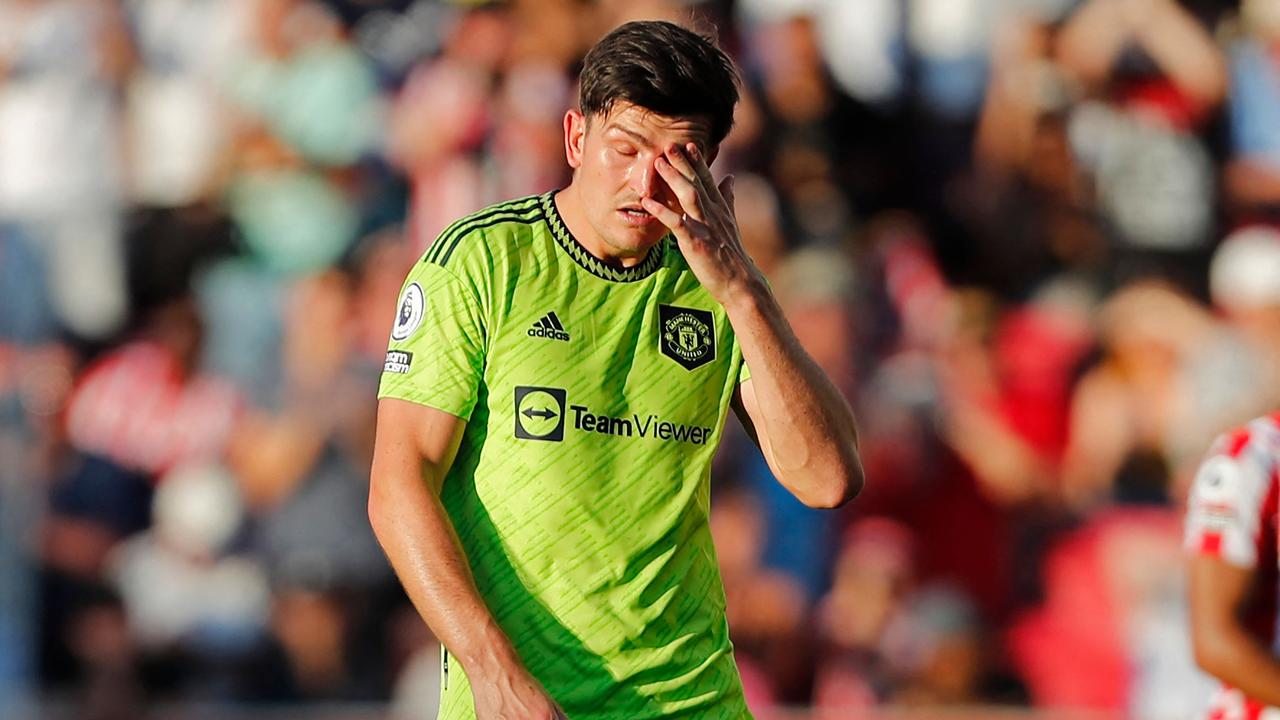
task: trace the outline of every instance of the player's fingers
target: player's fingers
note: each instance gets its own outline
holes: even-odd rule
[[[687,179],[689,183],[695,186],[700,182],[695,169],[690,161],[684,154],[679,146],[674,144],[670,144],[664,149],[663,157],[682,175]]]
[[[722,202],[709,170],[701,160],[694,143],[689,143],[682,147],[674,145],[667,147],[666,155],[668,161],[688,179],[697,191],[702,205],[703,215],[700,219],[706,219],[712,211],[712,207]]]
[[[709,199],[713,202],[719,202],[725,199],[719,189],[709,168],[696,144],[691,142],[686,144],[685,151],[689,158],[692,167]]]
[[[665,157],[659,157],[655,162],[656,169],[675,195],[683,210],[691,216],[698,220],[704,220],[703,198],[702,194],[696,186]]]
[[[642,198],[641,203],[645,210],[654,216],[680,240],[690,241],[695,237],[703,237],[705,226],[687,213],[679,213],[650,198]]]
[[[687,223],[684,216],[651,198],[642,197],[640,201],[643,208],[673,232],[680,233],[685,231]]]

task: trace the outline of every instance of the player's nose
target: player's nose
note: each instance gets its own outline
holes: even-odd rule
[[[644,159],[637,162],[631,174],[631,188],[639,197],[656,197],[661,181],[654,164],[654,159]]]

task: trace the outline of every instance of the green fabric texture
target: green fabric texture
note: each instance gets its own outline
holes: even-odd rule
[[[749,718],[725,620],[725,599],[709,528],[710,468],[736,387],[746,376],[740,350],[722,307],[702,287],[669,236],[653,248],[643,263],[622,271],[592,258],[567,232],[550,193],[499,204],[461,220],[443,232],[406,279],[378,396],[429,405],[468,420],[459,452],[442,488],[442,501],[461,539],[478,588],[527,666],[571,718]],[[449,661],[440,718],[473,718],[475,710],[463,668]]]

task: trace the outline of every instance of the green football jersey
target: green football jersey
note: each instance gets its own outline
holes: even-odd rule
[[[427,405],[468,420],[455,461],[443,483],[442,502],[460,537],[479,591],[528,668],[572,718],[749,718],[728,634],[724,593],[709,529],[710,468],[737,385],[749,377],[726,314],[690,271],[673,237],[666,237],[636,266],[620,270],[594,258],[569,234],[549,193],[490,207],[455,223],[438,238],[409,273],[401,297],[378,395]],[[440,718],[474,718],[473,699],[462,668],[446,654]]]

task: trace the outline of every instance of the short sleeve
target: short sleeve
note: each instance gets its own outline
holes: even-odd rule
[[[406,280],[399,299],[378,393],[378,398],[395,398],[433,407],[468,420],[476,403],[483,369],[486,329],[480,298],[474,283],[437,264],[419,261]]]
[[[726,315],[720,318],[725,327],[729,328],[730,338],[730,368],[731,378],[736,372],[736,387],[750,379],[751,374],[743,356],[740,343],[736,332]]]
[[[1267,516],[1275,512],[1270,454],[1265,448],[1249,442],[1243,430],[1219,440],[1215,449],[1199,467],[1189,495],[1184,544],[1185,549],[1192,554],[1217,557],[1232,565],[1244,568],[1254,568],[1258,562],[1258,548],[1262,531],[1272,520]]]

